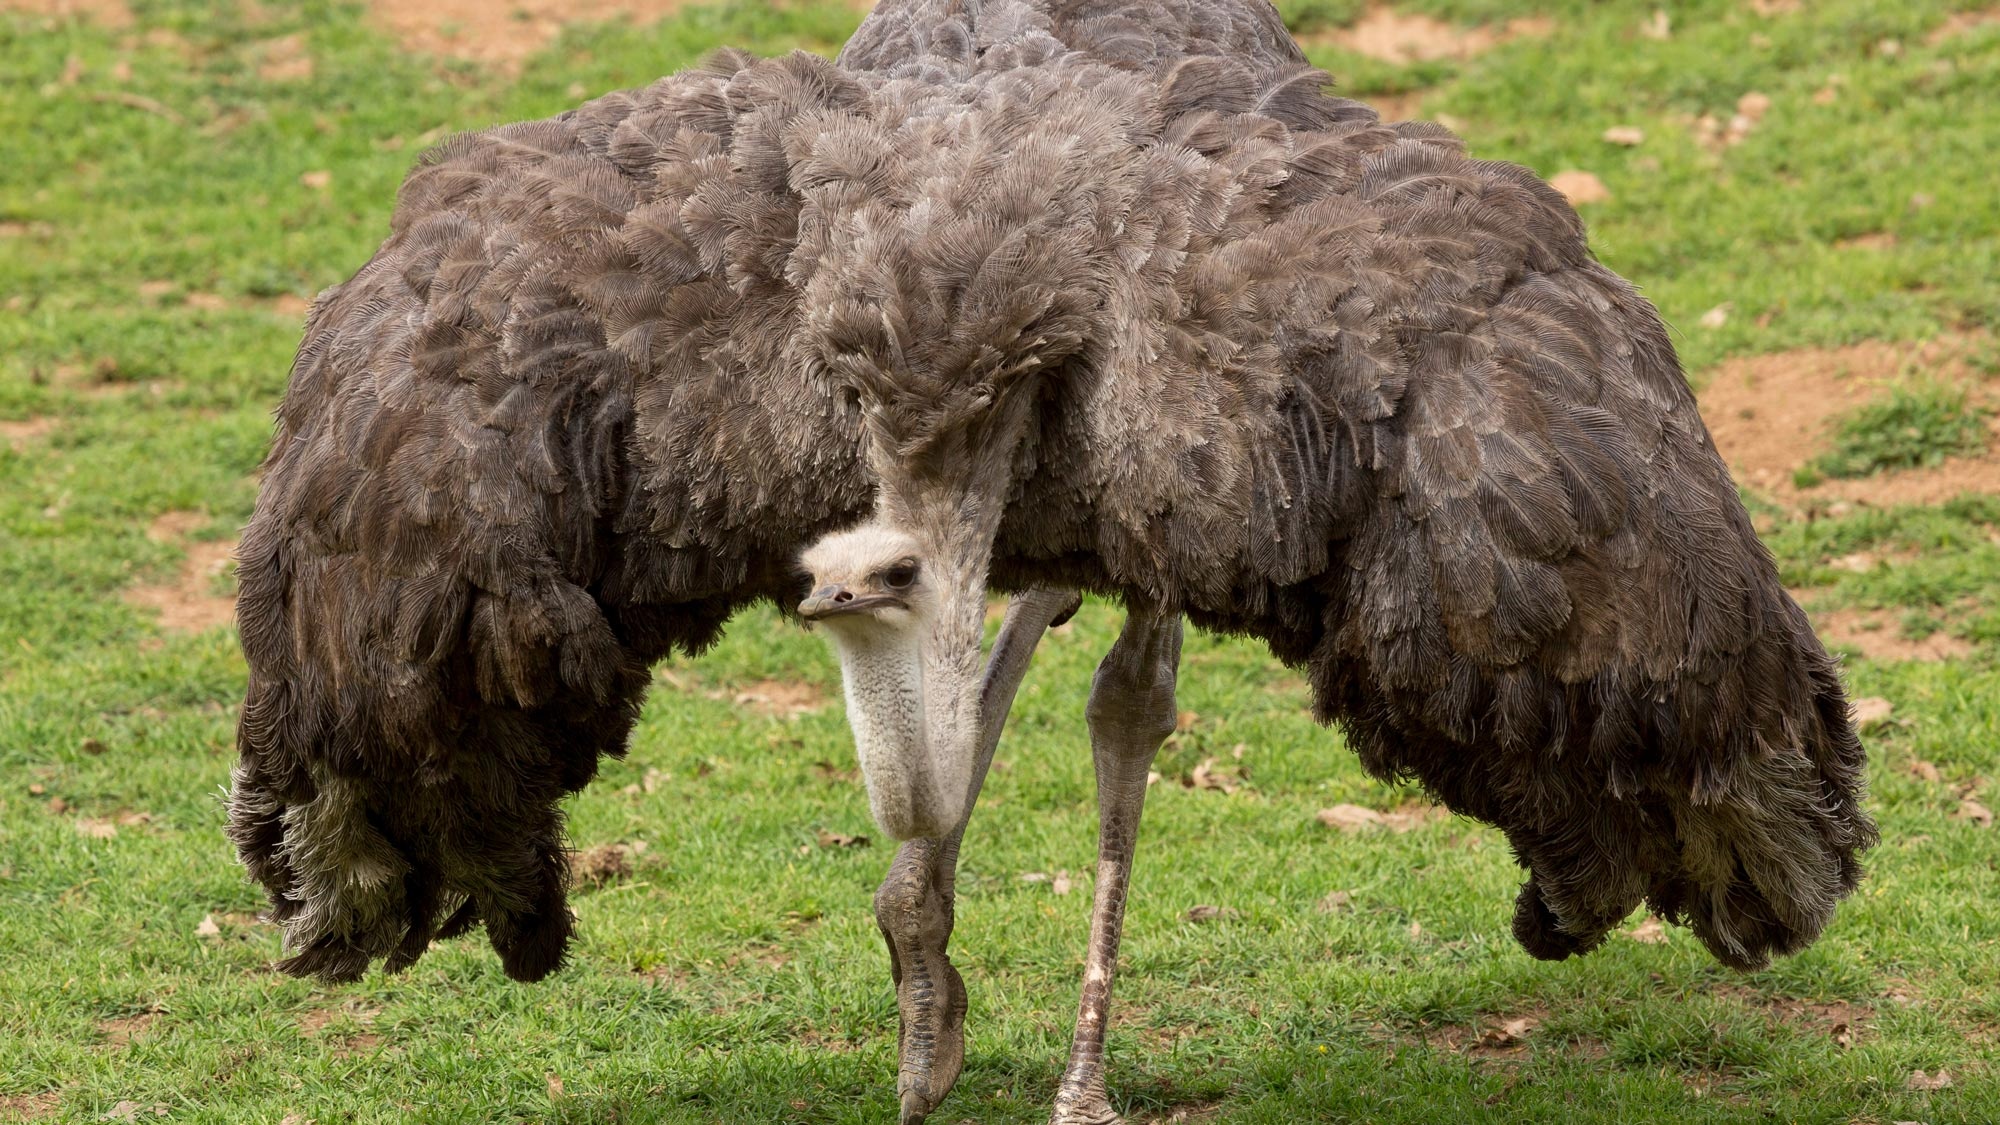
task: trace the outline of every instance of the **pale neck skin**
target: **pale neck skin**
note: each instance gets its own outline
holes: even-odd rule
[[[963,724],[959,697],[967,694],[950,667],[938,668],[924,654],[939,622],[902,608],[827,620],[825,627],[841,662],[849,716],[874,819],[886,834],[902,840],[949,835],[965,816],[976,751],[969,737],[978,724]]]
[[[841,663],[849,717],[874,819],[890,836],[905,839],[934,834],[926,810],[936,810],[939,803],[927,735],[920,629],[894,627],[877,619],[857,618],[828,628]]]

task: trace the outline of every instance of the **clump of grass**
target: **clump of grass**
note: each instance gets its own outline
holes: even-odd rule
[[[1838,424],[1833,449],[1810,462],[1798,475],[1810,479],[1817,477],[1856,478],[1883,470],[1935,466],[1953,454],[1978,452],[1985,443],[1984,410],[1969,403],[1966,390],[1932,382],[1893,389],[1887,396],[1853,411]]]

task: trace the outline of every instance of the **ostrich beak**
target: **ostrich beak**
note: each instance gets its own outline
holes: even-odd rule
[[[809,622],[857,612],[865,612],[884,607],[905,605],[903,599],[887,593],[856,594],[837,584],[828,584],[816,590],[799,604],[797,611],[800,617]]]

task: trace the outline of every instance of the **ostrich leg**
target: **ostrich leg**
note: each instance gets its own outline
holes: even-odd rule
[[[963,1024],[968,1004],[962,980],[946,952],[954,921],[955,868],[965,827],[964,822],[947,838],[904,842],[875,898],[876,917],[889,950],[899,1009],[899,1093],[902,1125],[914,1125],[936,1108],[955,1083],[963,1064]],[[1081,601],[1074,591],[1037,589],[1012,599],[987,663],[982,686],[980,756],[972,775],[972,800],[966,805],[968,818],[991,763],[1007,713],[1043,631],[1072,614]]]
[[[1095,674],[1087,711],[1097,783],[1100,818],[1099,849],[1086,968],[1070,1056],[1055,1099],[1050,1125],[1115,1125],[1122,1120],[1110,1107],[1105,1085],[1104,1056],[1108,1012],[1136,841],[1151,763],[1176,724],[1175,690],[1182,635],[1180,615],[1153,608],[1131,611],[1119,638]]]

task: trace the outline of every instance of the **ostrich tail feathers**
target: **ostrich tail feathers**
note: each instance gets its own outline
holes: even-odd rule
[[[525,772],[481,755],[457,755],[446,773],[372,768],[340,775],[328,768],[323,755],[272,753],[247,729],[230,799],[230,834],[249,873],[268,891],[272,918],[283,930],[290,955],[277,966],[292,975],[337,982],[358,979],[377,960],[391,973],[409,967],[437,940],[451,938],[483,925],[510,978],[539,981],[562,966],[573,923],[566,904],[568,868],[559,800],[576,787],[561,769]],[[246,729],[259,715],[255,694],[246,712]]]

